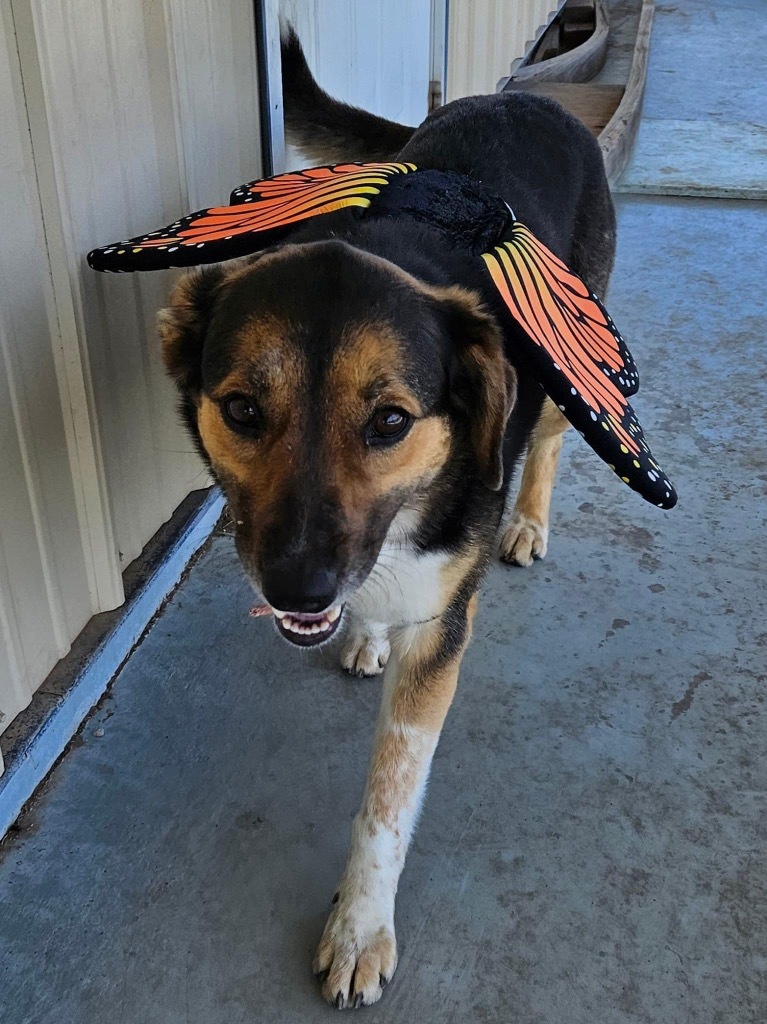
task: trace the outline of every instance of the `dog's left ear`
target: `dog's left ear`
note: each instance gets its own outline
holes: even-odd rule
[[[159,311],[157,315],[157,327],[161,342],[166,370],[183,394],[196,399],[202,387],[202,360],[205,337],[214,303],[225,275],[221,267],[215,266],[184,275],[176,284],[171,293],[168,307]]]
[[[516,399],[517,375],[505,356],[501,329],[495,319],[483,306],[479,298],[470,291],[457,287],[436,290],[442,318],[446,324],[451,343],[450,386],[451,399],[457,411],[468,421],[469,431],[482,481],[490,489],[499,490],[504,482],[503,445],[506,425]]]

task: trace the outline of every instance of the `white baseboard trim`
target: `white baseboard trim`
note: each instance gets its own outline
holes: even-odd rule
[[[75,678],[71,687],[24,744],[24,748],[7,767],[0,781],[0,840],[4,836],[60,756],[89,712],[102,696],[164,600],[177,584],[191,558],[207,540],[223,509],[224,497],[215,487],[190,520],[153,573],[130,602],[116,625],[94,650]]]

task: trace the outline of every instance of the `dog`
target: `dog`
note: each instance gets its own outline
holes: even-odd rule
[[[180,279],[158,321],[166,367],[178,387],[188,428],[227,496],[236,522],[236,546],[245,571],[268,604],[281,637],[297,647],[317,647],[347,628],[340,659],[345,670],[362,677],[384,673],[382,702],[364,798],[354,821],[348,862],[314,960],[324,998],[341,1008],[374,1004],[398,965],[394,920],[396,891],[439,735],[455,692],[461,660],[470,637],[479,584],[497,549],[506,561],[524,566],[546,554],[551,493],[566,420],[541,389],[477,287],[477,268],[459,248],[451,249],[423,223],[406,217],[350,220],[331,229],[321,218],[298,228],[288,241],[248,259],[213,266]],[[459,99],[435,111],[417,129],[393,123],[330,98],[313,79],[297,37],[288,31],[282,45],[287,136],[314,162],[395,160],[470,177],[503,198],[540,240],[601,296],[606,293],[615,251],[615,216],[598,144],[586,128],[554,101],[522,92]],[[524,457],[519,491],[507,526],[502,526],[509,486]]]

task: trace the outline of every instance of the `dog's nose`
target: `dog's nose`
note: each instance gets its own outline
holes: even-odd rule
[[[332,606],[337,596],[338,578],[335,572],[327,569],[309,570],[302,568],[296,569],[288,565],[278,563],[263,571],[261,580],[263,595],[272,607],[282,611],[304,613],[319,613]]]

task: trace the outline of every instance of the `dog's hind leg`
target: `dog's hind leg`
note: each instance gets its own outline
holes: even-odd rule
[[[390,653],[390,644],[388,634],[388,625],[364,619],[352,613],[347,636],[341,651],[341,665],[348,673],[361,677],[369,677],[379,675],[385,669]]]
[[[534,560],[545,557],[548,541],[550,503],[564,432],[570,424],[553,403],[547,398],[530,438],[519,491],[511,517],[503,530],[500,543],[500,552],[503,560],[517,566],[529,566]]]
[[[440,732],[455,691],[461,659],[469,636],[475,601],[461,596],[436,620],[403,628],[394,633],[368,779],[362,803],[352,827],[352,840],[348,863],[315,957],[314,972],[321,979],[323,997],[340,1008],[362,1006],[377,1002],[397,965],[397,951],[394,927],[395,897],[407,850],[426,786],[427,777]]]

